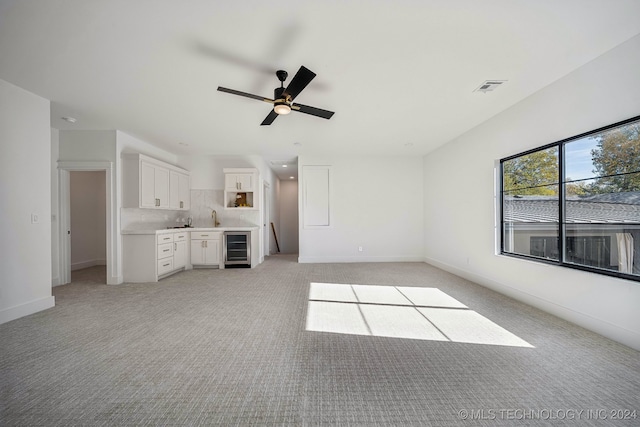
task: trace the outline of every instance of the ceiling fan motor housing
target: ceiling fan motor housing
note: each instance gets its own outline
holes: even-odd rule
[[[280,82],[284,82],[287,78],[288,77],[288,73],[286,71],[282,70],[277,70],[276,72],[277,78],[278,78]]]
[[[279,87],[274,89],[274,99],[277,100],[278,100],[283,98],[283,94],[285,90],[285,88],[283,87]]]

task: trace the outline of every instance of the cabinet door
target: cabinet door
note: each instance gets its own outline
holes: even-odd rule
[[[253,174],[238,174],[236,177],[238,184],[239,190],[244,192],[249,191],[253,191],[254,184],[253,181]]]
[[[182,210],[190,210],[190,177],[188,175],[174,171],[170,171],[169,182],[169,200],[170,200],[169,204],[171,209]]]
[[[169,204],[171,209],[180,209],[180,174],[174,171],[170,171],[169,182]]]
[[[204,253],[204,240],[191,240],[191,265],[201,265],[205,264]]]
[[[174,269],[185,267],[187,263],[187,241],[179,241],[174,243],[174,258],[173,265]]]
[[[183,174],[179,174],[179,200],[181,204],[180,208],[186,210],[190,210],[190,176]]]
[[[238,189],[238,175],[236,174],[225,174],[225,189],[228,190],[233,191],[237,191]]]
[[[152,208],[157,206],[155,192],[155,166],[144,162],[140,162],[140,207]]]
[[[220,253],[219,246],[220,240],[206,240],[204,249],[205,253],[205,263],[209,265],[216,265],[220,263]]]
[[[159,201],[158,207],[168,209],[169,207],[169,170],[159,167],[155,167],[155,196]]]

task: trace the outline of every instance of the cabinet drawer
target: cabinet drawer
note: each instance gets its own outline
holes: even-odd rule
[[[160,276],[167,273],[172,271],[174,269],[173,266],[173,258],[165,258],[167,259],[158,260],[157,263],[157,272],[158,276]]]
[[[160,260],[168,257],[172,257],[173,255],[173,250],[174,246],[173,243],[166,243],[164,244],[159,244],[157,247],[157,259]]]
[[[177,233],[173,234],[174,242],[185,241],[187,240],[187,237],[188,233],[186,232],[180,232],[182,233]]]
[[[157,239],[158,245],[166,243],[169,243],[174,241],[174,234],[170,233],[166,234],[161,234],[157,236]]]
[[[191,235],[191,239],[194,240],[220,240],[221,238],[221,233],[219,232],[192,232]]]

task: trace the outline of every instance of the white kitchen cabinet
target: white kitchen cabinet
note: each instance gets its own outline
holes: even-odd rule
[[[173,268],[176,269],[184,268],[187,266],[188,256],[188,233],[184,232],[185,233],[180,233],[174,234],[174,238],[173,261]]]
[[[222,233],[218,232],[191,232],[191,264],[194,266],[214,266],[219,267],[221,263],[221,251]]]
[[[123,153],[122,157],[123,161],[123,207],[128,208],[169,209],[185,210],[190,208],[190,177],[189,172],[168,163],[137,153]],[[171,179],[174,173],[176,173],[173,184]]]
[[[143,161],[141,161],[140,170],[141,168],[140,181],[140,206],[144,207],[168,209],[169,205],[169,170],[160,166]]]
[[[125,282],[156,282],[160,279],[189,267],[188,262],[188,250],[189,232],[179,231],[168,231],[152,234],[123,234],[123,273]]]
[[[225,173],[225,189],[231,191],[254,191],[255,184],[254,172],[242,172],[240,173]]]
[[[224,205],[225,209],[244,209],[257,210],[259,198],[259,177],[258,170],[254,168],[223,168],[225,178]]]
[[[190,176],[187,174],[175,171],[170,171],[169,182],[169,203],[171,209],[182,210],[190,210]]]

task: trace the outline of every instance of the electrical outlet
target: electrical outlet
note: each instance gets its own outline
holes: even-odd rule
[[[31,216],[31,223],[34,224],[38,224],[39,222],[39,215],[36,213],[32,213]]]
[[[362,246],[358,246],[358,250],[359,252],[363,252],[363,247]]]

